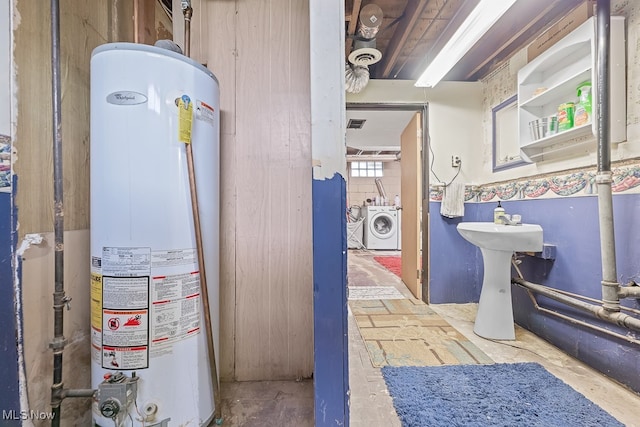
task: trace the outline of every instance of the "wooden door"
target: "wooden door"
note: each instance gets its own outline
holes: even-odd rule
[[[422,133],[421,124],[421,113],[416,113],[401,134],[401,204],[402,208],[401,247],[402,265],[401,278],[407,287],[417,299],[422,300],[422,290],[420,273],[421,269],[421,246],[420,227],[422,199],[421,170],[421,137]]]

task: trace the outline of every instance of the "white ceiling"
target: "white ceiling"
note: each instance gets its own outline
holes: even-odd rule
[[[346,143],[348,147],[369,151],[383,150],[388,151],[400,150],[400,139],[402,132],[410,120],[417,113],[414,111],[391,111],[369,110],[346,110],[346,120],[348,124],[350,119],[367,119],[362,129],[346,129]]]

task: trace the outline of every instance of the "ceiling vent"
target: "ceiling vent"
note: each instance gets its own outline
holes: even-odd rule
[[[350,119],[347,125],[347,129],[362,129],[363,126],[366,121],[366,119]]]
[[[356,40],[354,44],[354,50],[348,55],[348,61],[357,66],[367,66],[372,65],[380,61],[382,57],[382,53],[376,49],[376,45],[375,40]]]
[[[350,93],[358,93],[368,84],[370,76],[368,67],[380,61],[382,57],[382,53],[376,48],[376,42],[375,38],[383,21],[383,14],[382,9],[377,5],[372,3],[365,6],[361,9],[359,14],[360,20],[360,25],[354,36],[353,48],[352,52],[348,55],[348,61],[345,68],[345,90]]]

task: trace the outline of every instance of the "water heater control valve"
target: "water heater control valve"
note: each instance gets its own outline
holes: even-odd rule
[[[102,416],[117,421],[126,417],[128,411],[129,405],[135,402],[137,395],[137,387],[138,377],[133,374],[130,378],[121,372],[106,374],[104,380],[98,387],[98,391],[96,396],[99,410]]]
[[[104,417],[113,419],[117,417],[121,409],[121,403],[117,399],[113,398],[106,398],[100,405],[100,412]]]

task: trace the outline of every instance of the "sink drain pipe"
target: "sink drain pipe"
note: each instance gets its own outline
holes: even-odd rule
[[[585,312],[590,313],[598,318],[635,331],[640,331],[640,319],[621,312],[620,305],[620,298],[640,298],[640,286],[621,286],[617,279],[613,211],[611,159],[609,100],[610,20],[610,0],[597,0],[596,8],[596,27],[597,107],[597,141],[598,145],[596,182],[597,186],[602,270],[602,304],[598,305],[589,303],[574,297],[563,294],[552,288],[526,281],[521,277],[512,279],[512,283],[518,284],[531,292],[544,296]],[[603,329],[546,309],[542,310],[595,329]],[[535,306],[540,309],[536,301]],[[631,342],[638,343],[637,339]]]
[[[613,211],[610,131],[610,87],[610,0],[597,0],[596,37],[597,61],[597,96],[596,100],[598,112],[597,121],[597,141],[598,145],[596,182],[597,186],[602,270],[602,292],[603,308],[613,312],[620,311],[620,298],[640,298],[640,287],[622,287],[617,278]]]
[[[612,195],[611,148],[609,132],[610,128],[609,103],[609,85],[610,0],[597,0],[596,38],[597,96],[596,100],[598,113],[597,118],[597,140],[598,144],[596,180],[598,199],[600,238],[602,269],[602,296],[604,309],[613,312],[620,311],[620,304],[618,292],[620,285],[617,280],[614,228]]]

